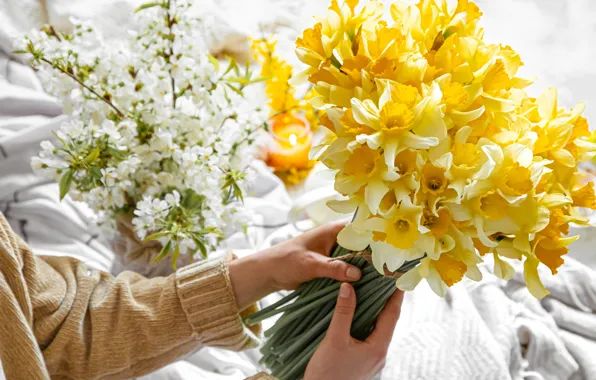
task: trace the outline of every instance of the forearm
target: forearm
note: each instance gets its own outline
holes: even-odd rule
[[[231,282],[238,308],[241,310],[261,299],[276,290],[275,284],[272,279],[271,275],[273,268],[267,268],[272,265],[264,259],[267,255],[267,251],[253,254],[232,261],[229,265],[229,273]]]

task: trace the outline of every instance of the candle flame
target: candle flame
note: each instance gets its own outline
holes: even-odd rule
[[[295,134],[291,134],[289,137],[289,142],[291,146],[296,146],[297,142],[297,136]]]

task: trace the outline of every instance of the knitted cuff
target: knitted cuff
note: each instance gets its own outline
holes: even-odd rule
[[[256,347],[259,339],[243,325],[230,282],[227,263],[236,258],[231,254],[226,254],[223,259],[198,262],[179,269],[176,274],[176,280],[178,295],[194,334],[201,344],[205,345],[225,348],[236,351]]]

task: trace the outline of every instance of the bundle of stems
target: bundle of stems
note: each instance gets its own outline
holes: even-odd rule
[[[261,350],[263,357],[260,362],[266,365],[274,376],[281,380],[298,379],[302,378],[307,365],[318,346],[323,339],[332,319],[341,282],[332,279],[319,278],[310,281],[277,302],[246,318],[245,323],[253,326],[270,317],[283,313],[276,323],[263,334],[267,339]],[[343,260],[361,269],[362,277],[352,284],[356,292],[357,305],[351,328],[351,336],[362,341],[367,338],[374,328],[376,319],[390,297],[396,290],[395,278],[382,275],[362,256],[337,245],[332,254],[333,257]],[[397,272],[404,273],[419,262],[407,262]]]

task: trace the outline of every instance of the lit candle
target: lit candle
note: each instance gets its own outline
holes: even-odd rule
[[[277,116],[270,121],[270,125],[273,138],[271,144],[268,157],[268,165],[278,170],[286,170],[291,168],[300,169],[305,169],[309,168],[309,152],[312,146],[313,136],[308,123],[305,119],[300,116],[286,113]]]

